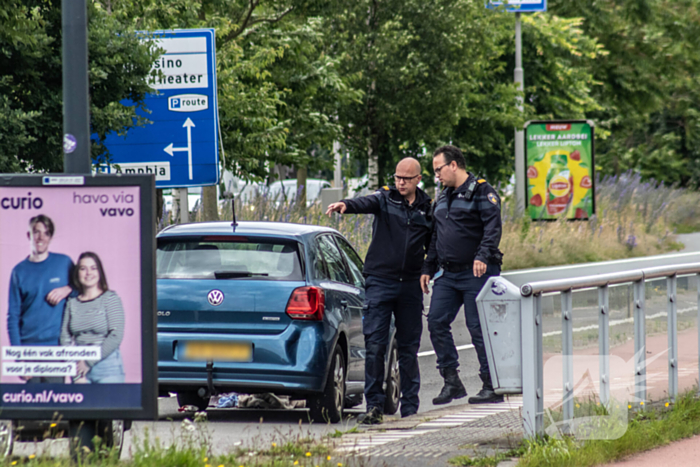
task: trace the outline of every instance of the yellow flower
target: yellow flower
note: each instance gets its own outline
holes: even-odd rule
[[[331,455],[327,456],[327,460],[330,461],[331,460],[331,456],[329,456]]]
[[[296,461],[295,460],[294,465],[298,465],[298,461]]]
[[[273,446],[271,447],[276,447],[277,445],[277,444],[273,442],[271,445]]]
[[[14,461],[10,464],[12,465],[16,465],[17,463],[17,461]]]
[[[665,407],[669,407],[669,403],[667,401],[665,404]]]
[[[640,401],[640,405],[644,405],[644,401],[642,401],[641,403]]]
[[[28,456],[29,459],[33,459],[37,456],[33,454],[32,454]]]
[[[309,453],[308,451],[306,454],[307,457],[310,457],[311,455],[310,451]]]
[[[53,428],[57,426],[57,423],[51,423],[50,426],[50,428]]]
[[[580,405],[578,404],[576,404],[576,408],[580,408]]]
[[[631,409],[632,407],[630,403],[628,406],[628,409]]]
[[[342,463],[338,463],[337,465],[338,467],[342,467],[344,465]]]
[[[210,464],[205,464],[205,467],[211,467]]]
[[[203,463],[204,461],[205,463],[208,461],[208,457],[206,457],[203,459]]]

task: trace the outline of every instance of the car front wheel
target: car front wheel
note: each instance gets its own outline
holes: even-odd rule
[[[331,365],[324,389],[322,394],[309,397],[307,400],[311,420],[318,422],[324,422],[337,423],[341,421],[344,402],[345,400],[345,381],[346,375],[345,360],[342,352],[340,348],[336,347],[332,355]]]

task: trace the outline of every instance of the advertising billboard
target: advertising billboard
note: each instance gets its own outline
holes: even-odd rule
[[[527,123],[525,130],[526,148],[527,192],[526,196],[527,210],[533,220],[574,219],[588,219],[595,213],[594,126],[590,121],[538,121]]]
[[[111,418],[125,419],[154,418],[157,404],[155,347],[154,211],[153,204],[155,185],[153,176],[5,176],[0,188],[0,418],[52,418],[57,411],[65,419],[88,419]]]

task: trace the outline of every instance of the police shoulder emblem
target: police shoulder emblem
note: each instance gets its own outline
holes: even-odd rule
[[[489,193],[487,196],[487,198],[492,204],[497,205],[498,205],[498,200],[497,196],[493,193]]]

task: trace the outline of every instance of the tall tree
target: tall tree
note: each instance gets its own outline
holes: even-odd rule
[[[577,16],[585,19],[582,26],[587,35],[595,37],[610,53],[595,61],[589,69],[601,86],[595,87],[593,96],[600,104],[602,110],[589,114],[599,122],[603,137],[597,144],[598,164],[605,173],[619,173],[629,170],[637,171],[644,177],[676,183],[697,185],[700,181],[700,77],[700,4],[693,0],[583,0],[575,2],[551,0],[549,4],[551,10],[563,16]]]
[[[582,55],[596,55],[597,45],[584,35],[577,23],[542,14],[525,20],[527,81],[525,113],[519,112],[517,103],[518,91],[513,83],[514,21],[512,14],[486,9],[483,3],[466,0],[438,0],[431,2],[415,0],[348,0],[334,3],[325,14],[333,53],[342,58],[343,74],[359,76],[359,87],[365,92],[361,103],[340,109],[340,117],[346,136],[345,142],[355,157],[368,163],[371,186],[381,185],[401,157],[421,155],[444,143],[459,144],[467,153],[471,169],[488,176],[494,182],[506,180],[512,172],[513,128],[536,116],[580,116],[596,104],[588,95],[591,84],[590,72],[580,65]]]
[[[0,16],[0,116],[0,171],[61,171],[63,158],[61,149],[62,115],[61,13],[59,0],[3,0]],[[108,131],[115,128],[126,129],[145,122],[135,114],[149,88],[146,79],[157,52],[152,44],[140,40],[139,35],[115,19],[98,3],[90,1],[88,9],[88,29],[91,129],[97,136],[92,149],[93,158],[105,153],[101,142]],[[119,102],[129,98],[134,104],[126,107]]]

